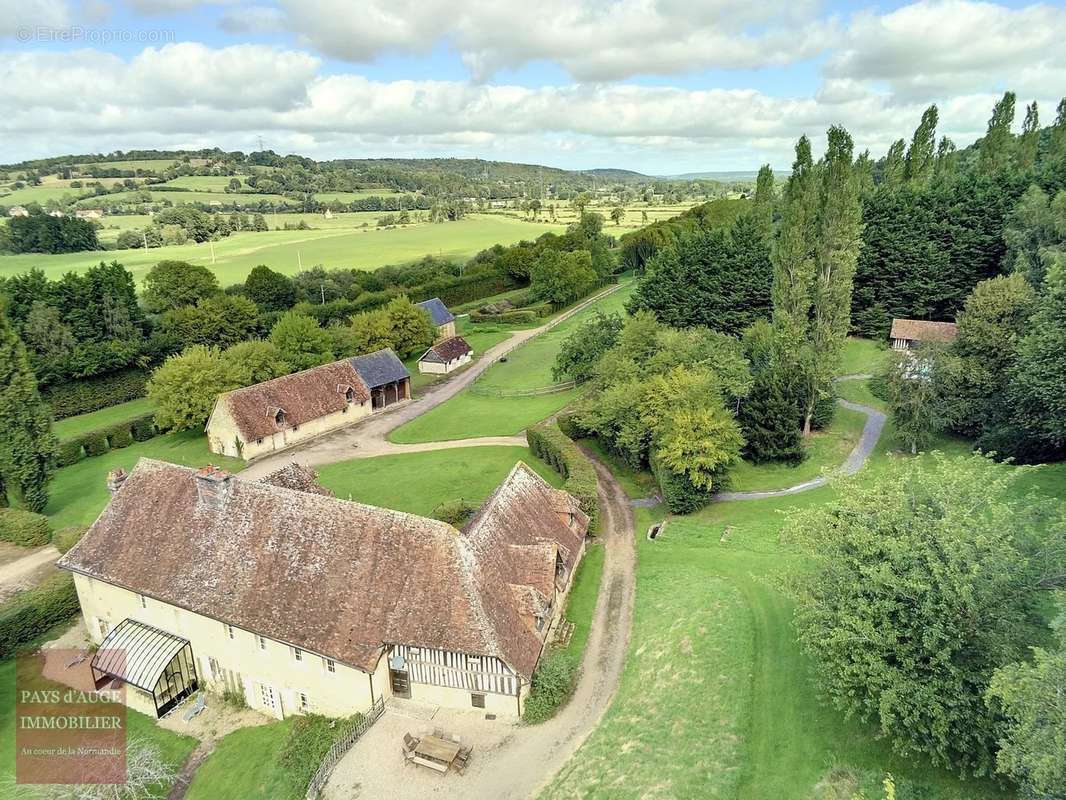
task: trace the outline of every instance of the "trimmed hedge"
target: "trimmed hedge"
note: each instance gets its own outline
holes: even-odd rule
[[[549,422],[530,427],[526,432],[530,450],[538,457],[550,464],[565,480],[564,489],[578,500],[581,508],[590,518],[589,532],[596,530],[599,517],[598,494],[598,480],[592,464],[568,436],[564,434],[556,422]]]
[[[484,314],[480,312],[471,312],[470,318],[473,323],[491,322],[505,324],[525,324],[535,322],[538,318],[535,312],[524,310],[517,310],[496,314]]]
[[[522,713],[523,721],[533,724],[547,720],[554,715],[573,690],[580,662],[578,657],[562,649],[549,651],[540,661],[532,677],[532,685]]]
[[[58,572],[32,588],[18,594],[0,608],[0,659],[5,659],[15,654],[20,647],[34,641],[52,627],[68,620],[79,612],[79,604],[72,575],[67,572]]]
[[[86,456],[96,456],[104,454],[108,451],[108,445],[105,431],[93,431],[81,437]]]
[[[147,441],[158,434],[154,421],[154,411],[126,422],[109,427],[91,431],[69,440],[60,443],[57,463],[60,467],[72,465],[86,457],[100,455],[111,449],[124,448],[135,442]]]
[[[42,396],[51,408],[56,419],[61,419],[98,410],[145,396],[146,391],[145,386],[149,375],[147,371],[139,369],[129,369],[94,378],[68,381],[42,390]]]
[[[61,554],[67,553],[82,537],[88,528],[84,526],[68,526],[55,531],[52,536],[52,543]]]
[[[27,547],[31,547],[48,544],[51,539],[51,529],[47,518],[43,515],[21,509],[11,508],[0,508],[0,540]]]

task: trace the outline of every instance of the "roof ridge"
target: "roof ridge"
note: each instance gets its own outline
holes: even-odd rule
[[[258,382],[221,393],[220,398],[230,396],[247,390],[260,388],[272,384],[290,379],[328,367],[346,364],[350,365],[350,358],[343,358],[337,360],[318,365],[263,381]],[[363,380],[361,376],[356,373],[356,377],[361,381]]]

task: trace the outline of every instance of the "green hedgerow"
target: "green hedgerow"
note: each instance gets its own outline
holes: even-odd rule
[[[158,434],[154,421],[154,412],[148,414],[131,421],[130,426],[132,435],[134,440],[140,442],[146,441],[152,438]]]
[[[123,448],[132,444],[134,440],[129,423],[117,426],[110,430],[108,434],[108,441],[111,449]]]
[[[11,508],[0,508],[0,540],[27,547],[40,546],[48,543],[51,538],[51,529],[47,518],[42,515],[21,509]]]
[[[106,453],[108,449],[107,439],[103,431],[95,431],[84,435],[81,439],[85,450],[86,456],[97,456]]]
[[[80,540],[88,528],[84,526],[68,526],[55,531],[52,535],[52,543],[60,553],[65,554]]]
[[[80,438],[72,440],[64,441],[59,443],[56,463],[58,467],[62,467],[69,466],[78,462],[84,458],[82,440]]]
[[[529,723],[537,723],[551,718],[569,696],[574,686],[579,664],[576,656],[561,649],[551,651],[541,659],[533,675],[531,689],[523,710],[523,720]]]
[[[38,585],[18,594],[0,608],[0,659],[5,659],[17,653],[20,647],[34,641],[52,627],[68,620],[79,612],[79,603],[72,576],[67,572],[57,572]]]

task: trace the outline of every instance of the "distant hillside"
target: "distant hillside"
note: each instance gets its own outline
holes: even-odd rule
[[[596,169],[583,170],[582,173],[603,180],[622,182],[632,182],[643,183],[653,181],[653,177],[634,171],[630,170],[610,168],[600,168]]]
[[[750,171],[722,171],[694,172],[665,176],[661,176],[661,179],[668,180],[710,180],[724,182],[741,182],[754,181],[757,176],[757,170]],[[776,168],[775,173],[780,172]]]

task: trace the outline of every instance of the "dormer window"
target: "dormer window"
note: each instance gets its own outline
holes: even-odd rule
[[[278,427],[282,427],[285,423],[285,413],[283,409],[277,409],[274,414],[274,419],[275,423]]]
[[[353,387],[348,387],[345,393],[347,403],[353,403],[355,399],[355,395]]]

